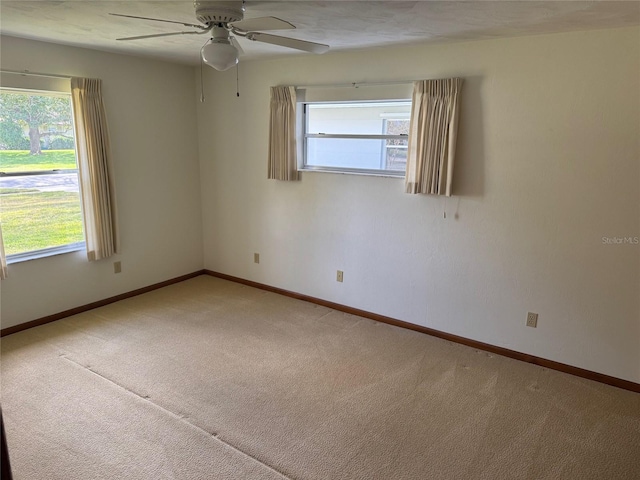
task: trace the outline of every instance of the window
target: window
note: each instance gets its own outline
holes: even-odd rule
[[[84,245],[83,223],[79,191],[77,166],[70,94],[1,88],[0,93],[0,218],[8,263],[82,249]]]
[[[308,102],[302,104],[303,152],[302,169],[396,176],[404,177],[406,166],[407,148],[411,107],[411,100],[395,101],[335,102]]]

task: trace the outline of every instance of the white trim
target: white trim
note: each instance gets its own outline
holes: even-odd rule
[[[389,139],[392,140],[396,139],[401,140],[408,140],[408,134],[403,135],[371,134],[337,134],[313,133],[305,134],[305,138],[322,138],[351,139],[360,139],[385,140]]]
[[[354,169],[334,167],[306,166],[298,168],[298,172],[305,172],[324,173],[353,175],[370,176],[405,179],[405,171],[383,170],[379,169],[375,170],[367,169]]]
[[[0,69],[0,73],[13,74],[25,76],[43,77],[48,78],[70,79],[73,77],[66,75],[52,74],[33,72],[28,71],[30,70],[21,70],[23,71],[18,70]]]
[[[382,86],[405,85],[409,85],[413,84],[417,80],[398,80],[400,81],[378,82],[355,82],[339,84],[319,84],[301,85],[297,85],[294,87],[296,90],[301,89],[324,88],[355,88],[371,86]]]
[[[51,247],[43,249],[20,253],[9,255],[6,258],[8,264],[18,263],[47,257],[57,255],[69,253],[78,251],[85,250],[86,246],[84,241],[78,242],[56,247]]]

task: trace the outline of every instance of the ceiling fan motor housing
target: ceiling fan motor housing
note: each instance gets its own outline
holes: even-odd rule
[[[207,25],[214,24],[223,24],[240,21],[244,18],[244,2],[242,0],[238,1],[194,1],[196,17],[199,21]]]

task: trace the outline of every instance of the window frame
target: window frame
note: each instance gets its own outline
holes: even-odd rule
[[[340,134],[308,133],[309,127],[309,105],[347,105],[352,104],[356,105],[369,104],[401,104],[411,106],[412,101],[409,97],[404,99],[347,100],[333,101],[306,101],[298,102],[298,141],[300,145],[298,149],[299,155],[298,170],[302,172],[321,172],[402,178],[406,177],[406,171],[390,170],[380,168],[376,169],[314,165],[307,164],[308,154],[308,139],[319,138],[324,139],[333,138],[337,139],[370,140],[408,140],[408,134],[395,135],[382,133],[378,134]],[[385,162],[386,156],[382,154],[390,146],[382,144],[380,163]],[[386,127],[388,119],[396,120],[402,117],[383,118],[383,132]],[[407,121],[411,117],[407,116]]]
[[[6,255],[6,265],[68,253],[86,250],[86,239],[79,242],[72,242],[67,244],[10,254]],[[71,101],[71,93],[62,91],[52,90],[45,90],[33,88],[24,88],[8,86],[0,86],[0,92],[10,92],[29,95],[46,96],[68,98],[71,112],[71,126],[74,133],[74,144],[76,143],[73,112],[73,105]],[[79,174],[77,154],[77,145],[74,145],[74,151],[76,163],[76,169],[30,170],[24,171],[4,172],[0,171],[0,178],[27,176],[39,176],[75,173],[78,178],[78,188],[81,189]],[[84,215],[82,215],[81,221],[84,236]],[[79,201],[81,211],[82,213],[82,202],[80,194]]]

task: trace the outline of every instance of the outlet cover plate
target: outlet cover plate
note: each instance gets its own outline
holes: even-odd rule
[[[344,276],[343,271],[338,270],[336,278],[337,282],[343,282],[343,278]]]
[[[529,312],[528,311],[526,324],[528,327],[537,328],[538,314],[536,313]]]

